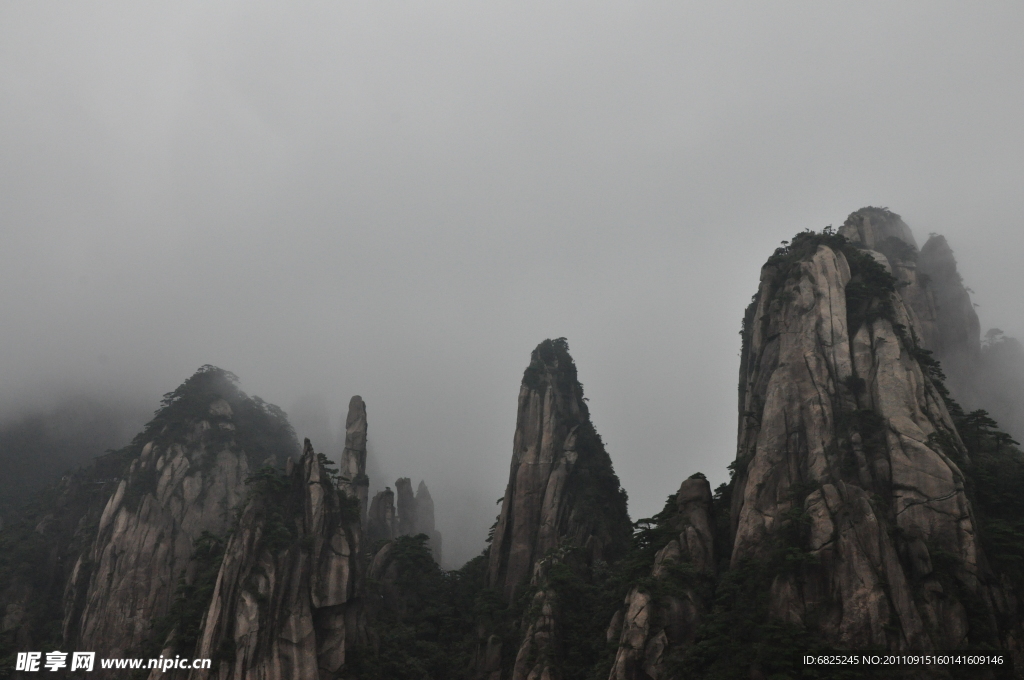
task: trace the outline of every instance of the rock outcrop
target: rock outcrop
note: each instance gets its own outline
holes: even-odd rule
[[[397,505],[394,523],[394,536],[411,536],[425,533],[429,539],[428,544],[437,563],[441,564],[441,534],[435,527],[433,500],[425,483],[421,480],[415,494],[412,490],[411,480],[407,478],[400,478],[395,482]],[[376,524],[383,526],[387,525],[387,520],[382,518]],[[381,508],[387,508],[385,497],[381,497]]]
[[[442,559],[442,536],[435,526],[435,519],[434,502],[425,482],[420,480],[415,497],[416,517],[414,533],[419,534],[426,534],[429,538],[429,546],[435,559],[439,564],[443,564]]]
[[[345,424],[345,443],[339,470],[342,491],[359,500],[363,525],[367,520],[367,508],[369,481],[366,473],[367,445],[367,424],[366,405],[362,398],[357,395],[351,398]]]
[[[560,607],[572,605],[562,603],[557,592],[549,583],[549,570],[562,562],[567,556],[564,550],[556,550],[540,560],[534,566],[534,572],[530,583],[535,590],[525,622],[523,639],[517,652],[511,676],[512,680],[526,680],[561,677],[558,668]]]
[[[849,648],[952,649],[966,644],[969,625],[966,599],[984,598],[979,585],[981,562],[975,523],[964,487],[964,476],[952,456],[967,456],[941,395],[921,358],[921,324],[883,268],[900,271],[883,252],[859,251],[841,237],[804,233],[770,259],[762,271],[760,288],[745,317],[740,381],[741,411],[733,506],[733,569],[750,560],[770,564],[780,548],[805,549],[813,566],[777,570],[771,586],[771,609],[780,620],[814,627],[829,643]],[[872,220],[855,225],[859,245],[900,249],[914,246],[909,232],[890,220],[882,229]],[[794,526],[807,526],[807,536],[794,536]]]
[[[562,636],[564,609],[575,605],[564,601],[551,574],[583,583],[591,581],[592,566],[620,557],[628,548],[632,527],[626,512],[626,499],[603,445],[592,424],[566,340],[546,340],[534,350],[521,387],[510,477],[489,551],[487,584],[511,604],[522,589],[528,587],[535,593],[518,626],[524,631],[510,676],[515,680],[560,677],[566,641]],[[495,677],[494,661],[502,657],[501,645],[485,630],[478,631],[476,670],[478,677]]]
[[[981,355],[980,322],[967,289],[962,282],[952,250],[942,235],[932,235],[922,248],[918,260],[919,270],[932,294],[936,310],[935,324],[923,338],[926,347],[935,352],[936,358],[940,360],[947,376],[949,389],[957,398],[973,407],[987,401],[988,388],[977,379]]]
[[[397,535],[416,535],[417,515],[417,505],[410,479],[406,477],[396,480],[397,512]]]
[[[665,520],[678,534],[656,553],[651,578],[655,583],[667,585],[664,593],[655,592],[650,586],[634,586],[626,596],[623,606],[614,616],[607,634],[608,641],[618,640],[618,647],[609,680],[635,680],[666,677],[665,660],[669,650],[684,650],[696,640],[699,625],[712,604],[697,583],[711,584],[716,571],[716,560],[711,490],[708,481],[701,476],[684,481],[675,497],[674,513]]]
[[[948,379],[947,386],[955,397],[972,405],[979,402],[981,390],[976,379],[980,358],[980,324],[969,294],[957,270],[956,261],[945,237],[933,234],[919,251],[912,232],[900,216],[886,209],[865,208],[851,214],[839,231],[855,246],[883,255],[879,259],[898,280],[899,294],[906,312],[914,321],[913,329],[922,348],[932,351],[941,363]]]
[[[510,602],[531,577],[538,559],[565,543],[585,548],[591,559],[610,559],[627,547],[632,528],[626,510],[626,499],[600,438],[594,429],[565,339],[543,341],[533,352],[521,385],[510,475],[489,552],[488,583]]]
[[[206,366],[165,399],[163,407],[131,447],[131,462],[101,514],[93,544],[77,561],[68,584],[65,599],[64,639],[79,649],[95,650],[100,657],[128,656],[149,641],[153,621],[168,614],[180,577],[186,584],[194,577],[193,548],[204,533],[223,535],[230,528],[233,510],[245,499],[245,478],[263,463],[280,465],[294,450],[294,436],[283,414],[277,408],[247,397],[236,388],[232,374]]]
[[[395,493],[387,486],[384,491],[377,492],[371,502],[366,527],[366,535],[367,541],[370,546],[380,541],[390,541],[398,535],[397,515],[395,505]]]
[[[361,531],[359,504],[335,487],[307,439],[302,458],[289,477],[271,471],[254,480],[252,493],[236,529],[227,544],[211,602],[203,624],[196,656],[216,660],[212,673],[193,671],[192,678],[250,678],[254,680],[297,680],[309,678],[337,678],[344,667],[347,648],[367,642],[365,617],[357,597],[360,578],[359,554]]]

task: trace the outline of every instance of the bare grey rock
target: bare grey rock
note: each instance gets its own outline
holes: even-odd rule
[[[416,535],[417,513],[417,506],[415,496],[412,490],[411,480],[407,478],[400,478],[395,481],[397,501],[397,535]]]
[[[224,432],[217,422],[204,419],[192,422],[182,438],[167,442],[149,441],[104,507],[93,546],[80,558],[68,586],[69,603],[64,636],[83,649],[95,650],[99,656],[120,656],[138,648],[148,637],[152,620],[167,613],[179,575],[191,578],[193,544],[204,531],[221,535],[229,529],[233,509],[242,502],[245,492],[245,479],[251,469],[245,453],[231,448],[231,443],[211,435],[216,431]],[[223,399],[210,405],[210,417],[230,418],[230,406]],[[71,604],[79,591],[85,591],[81,610]]]
[[[565,551],[556,551],[536,563],[531,581],[536,590],[528,612],[524,636],[517,653],[511,676],[512,680],[525,680],[554,679],[560,677],[557,661],[560,634],[558,628],[560,601],[555,590],[547,586],[547,572],[555,564],[566,558]]]
[[[395,505],[395,493],[387,486],[384,491],[378,492],[371,501],[367,522],[366,534],[368,545],[372,545],[379,541],[390,541],[398,535],[397,515]]]
[[[531,578],[536,562],[549,551],[567,543],[585,548],[591,559],[609,559],[628,544],[631,528],[625,506],[625,498],[600,439],[593,429],[573,362],[564,339],[542,342],[533,352],[520,391],[510,476],[489,553],[488,583],[511,601],[517,590]],[[599,499],[591,504],[584,502],[581,484],[593,484],[586,497]]]
[[[942,235],[932,235],[922,248],[919,258],[919,269],[931,292],[937,312],[934,326],[927,331],[923,340],[926,347],[935,353],[948,377],[947,386],[957,398],[972,405],[981,403],[989,391],[978,378],[981,355],[980,323],[969,293],[960,276],[952,250]]]
[[[616,612],[608,629],[607,638],[620,642],[608,680],[658,680],[666,677],[665,656],[670,649],[682,649],[694,643],[699,627],[711,604],[702,597],[695,586],[697,579],[711,580],[716,570],[711,488],[707,480],[701,477],[693,477],[683,482],[676,496],[676,513],[672,520],[674,530],[678,531],[678,537],[671,540],[656,555],[651,575],[655,580],[679,582],[682,577],[676,567],[688,564],[689,583],[684,583],[678,593],[657,598],[645,587],[635,586],[628,593],[621,609]]]
[[[357,395],[351,398],[345,424],[345,443],[339,468],[342,490],[359,500],[362,520],[365,526],[367,519],[367,508],[369,481],[366,473],[367,443],[367,424],[366,405],[362,398]]]
[[[442,555],[441,551],[442,543],[441,534],[435,529],[434,508],[433,500],[425,483],[421,481],[414,496],[409,478],[396,479],[397,503],[394,536],[405,536],[423,534],[428,536],[428,544],[437,563],[441,564]],[[376,525],[383,526],[388,522],[382,518]],[[385,502],[383,496],[380,502]]]
[[[344,667],[347,649],[356,644],[366,644],[366,623],[357,594],[361,576],[358,558],[362,526],[355,508],[350,511],[306,440],[303,456],[287,481],[287,492],[280,496],[257,492],[244,509],[239,525],[228,542],[210,605],[205,617],[195,656],[216,659],[212,672],[192,671],[191,678],[250,678],[258,680],[292,680],[339,677]],[[282,515],[291,527],[276,524]]]
[[[929,555],[938,550],[954,563],[954,575],[963,588],[979,597],[979,549],[962,473],[937,438],[966,455],[941,396],[915,358],[915,339],[923,336],[916,316],[898,292],[891,295],[891,316],[874,314],[856,328],[848,328],[846,291],[854,276],[844,254],[822,245],[791,269],[763,268],[760,289],[746,318],[740,383],[741,417],[732,515],[734,524],[733,568],[748,560],[767,560],[794,508],[805,511],[811,522],[809,547],[822,566],[797,574],[778,574],[772,587],[772,610],[782,619],[805,625],[812,621],[827,641],[847,648],[950,649],[963,644],[967,623],[964,605],[954,593],[928,595],[942,590],[931,570]],[[854,232],[861,245],[880,247],[890,237],[914,243],[901,220],[876,221],[873,217],[842,228]],[[900,555],[910,555],[916,573],[909,573]]]
[[[865,248],[882,261],[899,281],[900,293],[906,312],[914,321],[913,327],[921,346],[935,353],[947,376],[947,386],[958,400],[971,404],[978,404],[985,390],[977,381],[981,351],[980,338],[980,324],[968,291],[959,275],[955,258],[945,238],[933,234],[919,251],[910,228],[899,216],[885,209],[864,208],[850,215],[839,232],[859,247]]]
[[[900,216],[885,208],[866,207],[852,213],[838,231],[851,242],[864,248],[881,252],[897,247],[892,244],[892,239],[896,239],[916,251],[917,244],[912,232]]]
[[[435,560],[438,564],[442,564],[442,536],[435,526],[435,515],[433,499],[425,482],[421,480],[418,486],[415,498],[416,515],[415,532],[430,536],[429,545]]]

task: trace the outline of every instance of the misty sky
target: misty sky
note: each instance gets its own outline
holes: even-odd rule
[[[237,372],[244,388],[295,414],[300,437],[336,429],[352,393],[367,399],[375,489],[403,474],[431,485],[450,567],[479,552],[507,481],[519,382],[533,346],[547,337],[567,336],[598,429],[629,495],[632,517],[651,516],[686,476],[700,469],[717,485],[734,453],[740,317],[768,254],[797,231],[840,223],[864,205],[887,206],[904,217],[922,244],[930,231],[948,236],[983,322],[1024,338],[1024,204],[1024,3],[757,3],[250,3],[2,3],[0,15],[0,416],[6,417],[74,392],[131,400],[147,411],[203,363]]]

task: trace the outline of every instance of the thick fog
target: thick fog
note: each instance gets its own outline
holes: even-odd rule
[[[479,553],[507,481],[519,383],[533,346],[547,337],[567,336],[598,429],[629,495],[632,517],[649,516],[695,470],[721,483],[734,453],[740,317],[768,254],[797,231],[835,225],[864,205],[887,206],[904,217],[922,243],[930,231],[947,235],[987,328],[1024,338],[1024,203],[1024,6],[1019,3],[812,3],[728,5],[712,3],[123,3],[3,3],[0,16],[0,419],[10,427],[77,397],[124,406],[137,423],[196,368],[209,362],[239,374],[243,389],[282,406],[319,450],[335,450],[348,398],[360,393],[368,405],[372,490],[403,476],[426,480],[434,496],[449,567]]]

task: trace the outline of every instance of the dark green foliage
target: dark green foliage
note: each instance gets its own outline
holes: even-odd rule
[[[583,388],[577,378],[577,368],[570,354],[567,339],[563,337],[555,339],[546,339],[535,348],[531,355],[531,362],[524,372],[523,383],[531,389],[540,389],[547,382],[553,384],[560,393],[575,396],[579,401],[585,418],[590,417],[583,396]]]
[[[61,644],[65,586],[78,557],[91,544],[103,507],[117,483],[116,476],[125,465],[125,452],[110,452],[96,458],[92,464],[66,476],[59,483],[37,491],[19,511],[5,515],[3,528],[0,532],[0,612],[6,613],[7,604],[24,605],[24,616],[20,625],[0,633],[0,678],[11,677],[16,652],[30,650],[59,649]],[[91,569],[91,563],[84,560],[81,569],[86,578]]]
[[[584,680],[600,675],[600,662],[610,655],[605,638],[605,633],[613,614],[621,603],[624,592],[624,579],[605,563],[599,562],[586,569],[581,561],[569,560],[553,562],[547,573],[547,586],[557,594],[560,640],[555,661],[563,680]]]
[[[998,430],[996,422],[983,410],[977,410],[956,419],[956,425],[967,448],[968,458],[958,457],[959,465],[965,476],[965,486],[974,509],[982,544],[988,558],[997,571],[1008,576],[1018,588],[1024,588],[1024,493],[1024,456],[1010,436]],[[947,452],[956,450],[947,448]]]
[[[317,453],[316,456],[319,463],[327,474],[332,486],[336,488],[338,487],[340,479],[340,474],[337,468],[337,464],[322,453]]]
[[[803,507],[806,497],[818,487],[814,484],[798,484],[791,488],[788,499],[792,507],[784,513],[781,529],[775,534],[766,555],[760,560],[747,560],[731,568],[725,560],[716,582],[694,583],[713,604],[700,629],[695,645],[670,660],[669,669],[680,677],[692,677],[704,680],[746,680],[752,676],[772,678],[863,678],[886,677],[875,673],[876,669],[847,669],[822,671],[802,665],[801,655],[823,653],[830,650],[810,629],[774,619],[770,610],[771,585],[779,578],[801,581],[806,571],[817,566],[817,558],[808,551],[810,519]],[[721,485],[715,494],[715,509],[718,514],[726,514],[732,485]],[[683,574],[674,577],[677,584],[687,577]]]
[[[605,557],[614,560],[628,548],[631,523],[628,514],[626,493],[613,469],[611,459],[605,448],[601,438],[588,419],[579,424],[576,441],[577,461],[567,481],[567,495],[571,497],[576,523],[592,526],[593,531],[606,542]]]
[[[925,374],[933,383],[937,388],[942,396],[948,401],[949,397],[949,393],[944,384],[946,376],[942,370],[940,362],[934,358],[932,351],[925,349],[919,345],[915,336],[910,342],[905,342],[911,355],[918,363]]]
[[[174,649],[183,655],[193,655],[197,645],[204,616],[211,602],[219,570],[223,560],[225,544],[223,539],[204,531],[194,544],[194,550],[191,560],[196,563],[192,582],[187,582],[183,573],[179,579],[175,590],[174,599],[167,614],[154,621],[149,641],[142,655],[150,658],[157,657],[171,632],[175,635]]]
[[[131,512],[135,512],[144,497],[148,494],[155,493],[160,476],[154,465],[140,467],[131,479],[131,483],[126,486],[123,501],[124,506]],[[138,447],[128,446],[125,450],[126,463],[124,475],[126,478],[130,461],[137,459]]]
[[[772,619],[769,612],[771,583],[784,567],[777,554],[766,561],[746,561],[722,574],[717,583],[712,611],[701,628],[697,642],[674,664],[678,677],[691,677],[703,680],[749,680],[752,676],[780,680],[806,678],[883,678],[900,676],[887,674],[874,667],[821,668],[802,665],[801,656],[825,653],[831,650],[808,629]]]
[[[877,245],[877,249],[885,255],[892,262],[898,261],[911,262],[916,262],[918,257],[918,252],[916,248],[895,236],[889,236]]]
[[[396,575],[393,583],[366,581],[367,600],[378,602],[374,618],[374,629],[378,637],[377,647],[358,647],[351,651],[346,666],[347,677],[363,680],[421,680],[425,678],[468,678],[477,619],[493,619],[493,606],[501,606],[487,600],[483,584],[487,561],[479,557],[456,572],[443,572],[434,561],[427,545],[428,536],[421,535],[395,538],[390,559]]]
[[[632,545],[628,555],[618,566],[627,580],[631,582],[647,575],[654,563],[655,555],[680,533],[677,525],[678,507],[675,494],[668,497],[662,510],[652,517],[641,519],[634,523],[634,531],[632,537]]]
[[[846,287],[847,321],[850,334],[854,334],[862,325],[878,318],[886,318],[895,322],[892,295],[896,290],[897,279],[870,255],[860,250],[841,235],[836,233],[829,227],[821,232],[805,231],[794,236],[791,242],[777,249],[765,264],[776,269],[771,288],[772,299],[786,302],[793,297],[785,291],[786,284],[797,279],[801,270],[801,263],[810,259],[821,245],[845,256],[851,272],[851,279]]]
[[[302,496],[294,492],[292,479],[276,469],[268,466],[259,469],[245,480],[249,488],[247,502],[242,504],[241,510],[249,503],[253,503],[258,517],[263,520],[263,531],[261,537],[261,543],[270,553],[275,554],[292,546],[298,538],[297,518],[301,513],[299,502]]]
[[[222,445],[245,451],[250,464],[255,468],[268,458],[279,461],[298,452],[298,442],[285,414],[280,408],[257,397],[249,397],[237,387],[237,376],[230,372],[210,365],[205,365],[172,392],[165,394],[153,418],[133,443],[141,449],[142,444],[151,440],[163,445],[178,441],[187,436],[198,420],[208,420],[213,426],[207,434],[211,446]],[[210,404],[221,398],[231,407],[232,416],[215,416],[210,413]],[[229,421],[234,425],[234,430],[218,427]]]
[[[846,288],[847,320],[849,332],[852,337],[864,323],[870,323],[879,318],[884,318],[896,324],[892,295],[896,289],[897,280],[878,262],[871,256],[848,244],[842,249],[851,270],[851,279]]]
[[[712,505],[712,518],[714,522],[714,539],[719,571],[723,571],[728,568],[731,557],[733,539],[731,521],[731,507],[734,482],[730,481],[729,483],[722,483],[714,490]]]
[[[361,521],[361,507],[359,499],[343,492],[338,494],[339,507],[341,519],[343,523],[347,524]]]
[[[63,589],[55,586],[54,560],[52,539],[34,530],[35,524],[43,518],[57,498],[52,487],[41,492],[24,508],[20,517],[9,523],[0,534],[0,596],[8,594],[3,592],[8,586],[20,584],[29,591],[22,628],[40,649],[57,649],[61,640],[62,599]],[[0,678],[13,677],[16,653],[21,650],[18,643],[19,628],[0,633]]]

